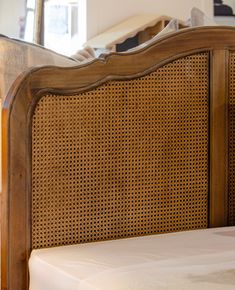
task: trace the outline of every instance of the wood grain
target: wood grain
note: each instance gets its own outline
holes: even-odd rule
[[[3,158],[3,185],[1,218],[2,222],[2,290],[28,290],[28,259],[32,246],[31,235],[32,225],[31,216],[32,180],[32,129],[32,117],[40,99],[47,94],[68,96],[80,94],[91,91],[110,81],[124,81],[134,80],[147,75],[181,58],[201,53],[210,53],[210,62],[208,74],[211,75],[208,93],[212,104],[210,108],[210,127],[213,133],[210,142],[216,142],[208,147],[208,153],[212,156],[208,162],[209,170],[208,175],[212,177],[211,189],[218,185],[218,190],[208,190],[208,200],[212,214],[208,214],[208,225],[226,225],[226,211],[224,207],[227,201],[226,176],[227,159],[226,154],[227,123],[226,119],[227,79],[226,55],[228,50],[235,50],[235,29],[223,27],[204,28],[186,29],[168,37],[164,37],[137,52],[122,54],[115,53],[76,68],[61,68],[55,67],[35,68],[19,77],[10,91],[3,104],[3,149],[6,154]],[[200,81],[190,84],[200,90]],[[176,82],[169,86],[179,88],[180,84]],[[221,174],[221,181],[216,183],[217,174]],[[226,140],[219,140],[219,134]],[[180,89],[176,96],[181,97]],[[183,211],[178,216],[184,216]],[[128,90],[123,93],[128,95]]]
[[[228,80],[229,76],[228,71],[228,54],[227,50],[215,50],[212,52],[211,75],[211,101],[210,99],[211,107],[210,109],[211,113],[211,118],[210,122],[211,126],[210,135],[211,133],[210,148],[210,172],[211,176],[210,181],[211,181],[210,188],[210,227],[226,226],[228,223],[228,149]]]

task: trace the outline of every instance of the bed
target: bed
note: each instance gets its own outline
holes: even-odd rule
[[[51,289],[86,290],[201,289],[234,289],[235,225],[235,184],[234,180],[235,160],[234,130],[235,126],[234,102],[235,82],[235,29],[226,27],[202,27],[185,29],[160,38],[144,47],[125,53],[113,53],[76,67],[65,68],[51,67],[33,68],[19,77],[11,88],[4,102],[2,127],[3,141],[3,181],[1,223],[2,248],[1,283],[2,290],[32,290]]]
[[[177,290],[191,290],[206,289],[227,290],[234,289],[235,281],[235,251],[234,247],[235,235],[235,227],[222,227],[163,234],[109,241],[80,244],[33,250],[29,261],[30,277],[30,289],[39,290],[62,290],[67,289],[76,290],[80,289],[85,290],[101,289],[106,290],[136,289],[141,290],[164,290],[168,289]]]

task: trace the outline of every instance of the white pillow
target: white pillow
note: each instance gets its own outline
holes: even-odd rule
[[[157,39],[162,36],[171,32],[175,32],[179,30],[179,26],[178,19],[172,19],[164,29],[162,30],[149,41]]]
[[[92,47],[88,46],[87,45],[84,49],[77,51],[74,55],[70,56],[80,62],[82,62],[94,59],[95,57],[96,59],[95,51]]]
[[[165,28],[155,35],[154,37],[147,41],[133,48],[128,50],[127,52],[129,52],[138,51],[138,50],[147,46],[152,43],[153,43],[158,39],[164,35],[168,34],[169,33],[178,31],[179,27],[178,19],[172,19]]]
[[[209,18],[204,12],[199,9],[195,7],[193,7],[191,11],[191,17],[189,25],[194,27],[195,26],[215,26],[216,24],[213,19]]]

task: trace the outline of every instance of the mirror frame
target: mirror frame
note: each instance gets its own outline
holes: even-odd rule
[[[33,39],[34,43],[42,45],[44,44],[44,0],[35,0],[35,10],[34,27],[34,34]]]

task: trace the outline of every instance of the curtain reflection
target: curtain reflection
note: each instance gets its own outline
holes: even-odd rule
[[[34,30],[35,12],[35,0],[26,0],[26,17],[24,33],[24,40],[31,42],[33,42]]]

